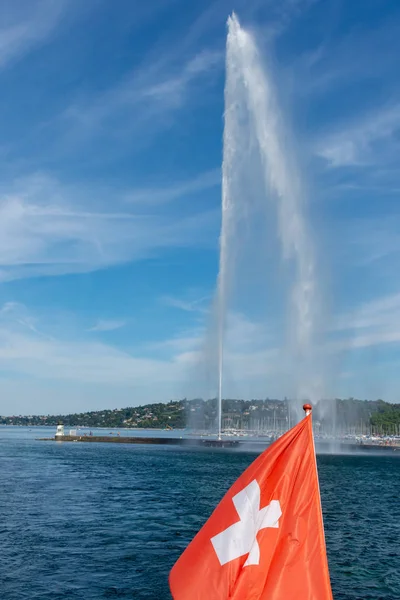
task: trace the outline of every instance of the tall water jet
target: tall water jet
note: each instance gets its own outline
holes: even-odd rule
[[[317,324],[319,316],[319,302],[315,270],[315,259],[304,211],[304,195],[301,179],[276,102],[271,76],[264,68],[252,35],[241,27],[238,19],[234,13],[228,20],[228,32],[226,50],[226,70],[222,178],[222,222],[220,240],[220,259],[217,289],[219,387],[218,392],[218,437],[221,435],[223,374],[224,366],[224,345],[230,288],[235,265],[235,250],[246,211],[256,209],[266,218],[272,205],[276,216],[278,236],[282,255],[290,273],[290,299],[287,317],[289,336],[286,352],[289,364],[291,378],[295,380],[295,395],[316,401],[321,392],[318,388],[316,341]],[[262,192],[253,208],[249,208],[248,201],[253,183],[250,172],[259,169]]]

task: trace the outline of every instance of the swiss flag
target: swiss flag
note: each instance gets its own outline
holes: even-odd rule
[[[206,523],[192,541],[171,570],[169,581],[174,600],[332,600],[332,596],[326,552],[311,418],[311,414],[275,442],[254,461],[231,487]]]

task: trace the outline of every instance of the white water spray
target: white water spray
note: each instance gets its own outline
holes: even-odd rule
[[[256,150],[262,175],[262,192],[256,210],[266,215],[264,208],[272,202],[277,216],[277,226],[283,257],[289,264],[292,273],[288,353],[290,360],[291,379],[295,380],[296,396],[316,400],[317,389],[315,339],[317,321],[319,314],[314,255],[304,213],[304,200],[301,179],[292,154],[288,150],[287,136],[276,103],[271,77],[264,69],[254,39],[250,33],[242,29],[234,13],[228,20],[228,30],[226,54],[225,114],[223,149],[222,182],[222,224],[220,240],[220,260],[217,293],[219,373],[218,408],[218,436],[221,436],[224,353],[224,342],[228,307],[227,302],[230,293],[232,276],[235,266],[235,250],[244,216],[248,210],[249,186],[252,182],[251,170],[257,169],[248,158],[249,147]]]

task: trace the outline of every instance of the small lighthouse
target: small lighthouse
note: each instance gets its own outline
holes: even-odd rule
[[[57,425],[57,429],[56,431],[55,438],[58,439],[62,438],[64,435],[64,426],[63,424],[59,422]]]

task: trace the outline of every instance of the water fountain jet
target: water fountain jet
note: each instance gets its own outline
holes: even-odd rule
[[[228,31],[226,49],[226,70],[222,176],[222,220],[220,240],[220,257],[217,289],[218,345],[218,438],[221,439],[224,356],[224,345],[229,296],[234,268],[234,250],[240,225],[244,220],[246,189],[240,177],[246,139],[255,141],[262,174],[263,191],[260,209],[273,205],[275,211],[282,256],[294,272],[291,287],[291,298],[288,321],[291,325],[287,353],[290,357],[290,368],[295,375],[297,399],[302,398],[315,402],[320,394],[315,375],[317,365],[315,348],[317,323],[319,316],[319,306],[314,253],[304,212],[304,196],[301,178],[292,153],[285,143],[288,139],[275,98],[271,75],[265,70],[252,35],[241,26],[234,12],[228,20]]]

